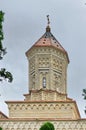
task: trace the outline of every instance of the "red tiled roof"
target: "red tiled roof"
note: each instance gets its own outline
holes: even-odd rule
[[[66,54],[68,61],[69,63],[69,60],[68,55],[66,51],[58,41],[53,35],[50,30],[49,28],[48,30],[49,26],[48,28],[47,26],[46,31],[42,37],[26,52],[26,55],[28,51],[35,46],[36,47],[50,47],[48,46],[55,47],[57,49],[61,50],[62,52]]]

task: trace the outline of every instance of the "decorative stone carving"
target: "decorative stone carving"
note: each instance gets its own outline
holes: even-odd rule
[[[36,130],[40,129],[41,125],[48,120],[41,121],[43,120],[34,120],[30,121],[29,119],[26,120],[22,121],[24,120],[19,121],[21,120],[14,120],[16,121],[11,120],[5,121],[7,120],[0,121],[0,128],[1,126],[3,130],[13,130],[11,129],[16,130],[22,130],[20,129],[29,130]],[[54,121],[50,120],[50,122],[54,124],[55,130],[65,130],[63,129],[68,130],[86,130],[86,120],[77,120],[75,121],[76,120],[71,121],[73,120],[68,121],[70,120],[61,120],[63,121],[59,120],[52,120]]]
[[[38,59],[39,64],[38,62],[39,66],[39,68],[44,68],[44,67],[48,68],[50,63],[49,58],[50,57],[44,54],[44,55],[41,54]]]
[[[56,72],[54,72],[53,75],[53,82],[54,90],[58,90],[56,91],[61,92],[60,90],[61,84],[61,74],[60,74]]]
[[[32,72],[34,69],[35,71],[35,56],[33,56],[29,61],[29,69],[30,67],[29,71]]]
[[[61,101],[47,101],[46,96],[47,98],[47,95],[43,96],[46,97],[43,99],[46,99],[46,103],[44,100],[43,102],[41,101],[25,102],[20,102],[18,107],[20,108],[18,110],[17,107],[17,103],[15,103],[12,107],[11,104],[7,104],[11,107],[13,108],[11,110],[10,108],[10,113],[9,113],[11,118],[33,118],[35,113],[35,118],[41,119],[39,118],[45,118],[45,119],[47,118],[46,113],[50,116],[48,117],[55,118],[60,119],[58,118],[65,119],[63,118],[68,119],[66,118],[73,119],[79,119],[80,117],[80,116],[77,110],[77,106],[76,106],[75,102],[70,100],[71,101],[68,101],[64,102],[66,101],[59,102]]]

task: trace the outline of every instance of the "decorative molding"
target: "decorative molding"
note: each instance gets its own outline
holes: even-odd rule
[[[9,119],[8,121],[6,120],[0,121],[0,128],[1,126],[3,130],[22,130],[20,129],[29,130],[36,130],[40,129],[41,125],[45,122],[49,120],[47,119],[48,120],[44,119],[44,121],[36,119],[35,120],[33,119],[34,120],[24,119],[25,120],[16,119],[12,120],[14,119]],[[72,121],[68,119],[69,120],[55,120],[51,119],[50,122],[51,120],[51,124],[52,122],[55,128],[55,130],[85,130],[86,128],[86,120],[72,120]]]
[[[67,119],[65,118],[76,119],[80,119],[80,115],[79,115],[76,103],[73,101],[59,101],[55,102],[51,101],[53,102],[49,101],[51,102],[46,101],[42,102],[43,101],[37,102],[39,101],[28,102],[24,101],[26,102],[19,102],[21,103],[17,102],[13,103],[8,102],[8,106],[10,111],[9,112],[11,118],[26,118],[24,117],[29,118],[34,118],[34,114],[35,116],[35,118],[47,118],[49,116],[49,118],[56,118],[60,119],[59,118],[63,119],[63,118]],[[46,116],[47,113],[47,117]]]

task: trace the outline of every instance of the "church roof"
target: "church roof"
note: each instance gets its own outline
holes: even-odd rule
[[[53,46],[58,49],[62,50],[63,52],[67,52],[65,50],[58,41],[53,35],[51,32],[51,30],[49,26],[47,26],[46,31],[42,37],[33,45],[36,46]]]
[[[69,58],[67,52],[66,51],[59,42],[54,36],[51,32],[51,30],[49,26],[47,26],[46,29],[46,31],[40,39],[27,51],[26,54],[27,56],[28,51],[29,51],[34,47],[54,47],[59,50],[66,54],[68,61],[69,63]]]

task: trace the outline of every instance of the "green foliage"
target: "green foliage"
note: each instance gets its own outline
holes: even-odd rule
[[[4,39],[3,32],[3,27],[2,23],[4,20],[4,14],[1,10],[0,13],[0,60],[2,60],[4,55],[6,54],[6,48],[3,48],[2,40]],[[4,79],[8,80],[8,82],[12,82],[13,78],[11,73],[7,71],[6,70],[5,68],[1,68],[0,73],[0,81],[2,81]]]
[[[55,130],[54,126],[51,122],[47,122],[43,124],[40,128],[40,130]]]
[[[86,99],[86,89],[83,89],[83,94],[82,94],[84,98],[85,101]]]
[[[0,61],[6,53],[6,48],[3,48],[2,41],[4,39],[3,32],[3,27],[2,23],[4,20],[4,14],[1,10],[0,13]]]
[[[86,89],[83,89],[83,94],[81,95],[85,98],[83,99],[86,100]],[[86,106],[84,112],[85,110],[85,115],[86,113]]]
[[[0,79],[0,81],[3,81],[1,80],[6,79],[9,81],[7,82],[12,82],[13,78],[11,73],[7,71],[6,70],[5,68],[1,68],[0,74],[0,78],[1,76],[3,79]]]
[[[1,130],[2,130],[1,126],[0,129]]]

